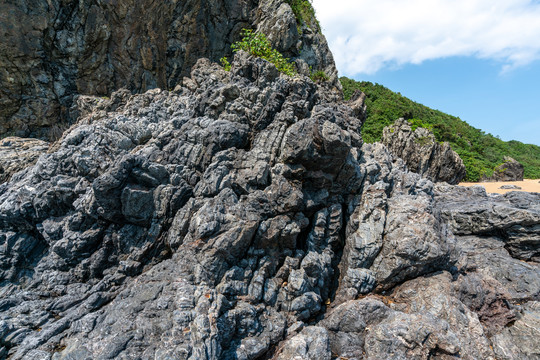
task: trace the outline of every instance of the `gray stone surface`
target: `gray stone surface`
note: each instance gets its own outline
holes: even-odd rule
[[[495,353],[501,358],[506,359],[510,358],[515,359],[540,359],[540,343],[538,339],[540,335],[540,303],[537,301],[532,301],[521,307],[518,320],[510,327],[504,329],[493,338],[494,348]]]
[[[453,187],[440,185],[438,189],[436,200],[441,211],[441,216],[447,223],[455,235],[463,235],[494,236],[505,242],[505,247],[514,257],[524,260],[533,260],[538,261],[540,257],[540,193],[512,192],[502,195],[487,195],[483,187]]]
[[[486,181],[523,181],[524,173],[524,169],[523,165],[514,159],[510,157],[505,156],[503,163],[495,168],[493,172],[493,175],[483,180]]]
[[[303,359],[308,360],[330,360],[331,358],[330,344],[328,332],[325,328],[312,326],[304,329],[297,335],[285,342],[279,353],[275,358],[277,360]]]
[[[0,135],[8,134],[56,139],[80,115],[76,105],[77,94],[107,97],[117,90],[124,87],[137,94],[155,88],[171,90],[183,80],[200,57],[206,57],[216,62],[223,56],[231,56],[230,44],[239,40],[241,28],[258,29],[266,33],[277,48],[288,57],[299,62],[300,69],[308,72],[311,65],[314,70],[324,70],[330,77],[330,81],[335,87],[340,88],[332,55],[322,34],[306,26],[298,28],[292,11],[287,2],[282,0],[262,1],[243,1],[235,0],[206,2],[201,0],[171,1],[130,0],[117,2],[40,0],[36,1],[14,0],[0,3],[0,82]]]
[[[522,188],[516,185],[503,185],[498,189],[518,190],[521,190]]]
[[[0,184],[8,180],[16,173],[34,164],[37,160],[39,156],[47,151],[49,147],[49,143],[41,140],[15,137],[7,137],[0,140]]]
[[[359,130],[363,117],[361,104],[340,103],[338,95],[304,77],[287,78],[268,63],[239,52],[229,73],[207,59],[200,59],[182,85],[171,91],[156,89],[135,96],[123,89],[107,99],[78,97],[82,116],[38,162],[0,185],[0,359],[330,359],[342,357],[352,359],[526,359],[538,355],[539,258],[540,195],[514,192],[503,196],[489,196],[482,189],[436,184],[411,171],[382,144],[363,144]]]
[[[391,125],[383,129],[382,141],[394,155],[404,160],[409,170],[418,173],[427,178],[435,182],[446,182],[450,184],[457,184],[465,177],[466,173],[465,165],[457,153],[453,151],[447,142],[440,144],[435,138],[432,132],[425,128],[419,127],[413,131],[409,122],[402,118],[400,118]]]

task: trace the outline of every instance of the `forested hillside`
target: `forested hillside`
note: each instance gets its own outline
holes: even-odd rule
[[[366,94],[367,118],[362,129],[362,135],[365,141],[369,143],[380,141],[383,128],[393,123],[396,119],[403,117],[413,122],[413,124],[431,129],[439,142],[447,141],[463,160],[466,166],[467,172],[466,181],[479,181],[484,174],[488,176],[492,174],[495,167],[503,163],[503,157],[508,156],[512,157],[524,165],[525,173],[525,178],[540,178],[540,146],[522,143],[518,141],[511,141],[505,142],[494,136],[471,126],[460,118],[446,114],[415,102],[381,85],[368,82],[359,82],[342,76],[341,81],[346,100],[358,89]]]

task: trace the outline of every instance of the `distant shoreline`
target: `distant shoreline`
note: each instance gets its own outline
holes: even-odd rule
[[[488,193],[494,193],[503,194],[511,191],[515,191],[536,192],[540,193],[540,179],[525,179],[522,181],[517,181],[495,182],[464,182],[459,184],[460,186],[464,186],[468,187],[473,186],[483,186]],[[519,187],[522,189],[501,189],[499,188],[504,185],[514,185]]]

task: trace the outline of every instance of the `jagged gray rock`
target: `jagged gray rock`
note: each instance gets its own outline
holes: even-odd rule
[[[440,203],[440,214],[455,235],[462,235],[495,236],[505,242],[505,247],[514,257],[524,260],[540,261],[540,193],[511,192],[503,195],[487,195],[484,187],[450,187],[440,186],[436,200]]]
[[[231,54],[230,44],[240,39],[241,28],[259,29],[267,34],[278,50],[299,63],[301,70],[324,70],[330,77],[330,82],[340,90],[334,59],[321,32],[305,26],[298,27],[293,13],[287,2],[282,0],[262,1],[209,1],[193,0],[174,2],[157,2],[146,0],[113,2],[41,0],[37,1],[15,0],[0,3],[0,14],[4,15],[0,24],[0,67],[5,70],[0,73],[0,134],[12,133],[18,136],[58,138],[69,124],[77,119],[80,114],[73,101],[77,94],[87,95],[110,96],[112,92],[124,87],[133,92],[140,93],[152,88],[173,89],[186,76],[199,58],[206,57],[214,61]]]
[[[482,179],[485,181],[523,181],[524,173],[524,169],[523,165],[514,159],[510,157],[505,156],[503,163],[495,168],[492,176]]]
[[[457,184],[466,176],[466,170],[463,162],[457,153],[453,151],[448,143],[441,143],[437,142],[432,132],[425,128],[419,127],[413,131],[410,123],[401,117],[393,124],[383,129],[382,141],[394,155],[404,160],[409,170],[418,173],[427,178],[435,182],[446,182],[450,184]]]
[[[0,358],[33,359],[330,359],[338,356],[361,359],[404,358],[520,359],[538,355],[536,343],[539,293],[538,237],[540,203],[539,194],[515,193],[494,197],[477,188],[465,189],[433,182],[407,170],[404,161],[395,158],[383,144],[363,144],[359,131],[363,117],[362,106],[350,107],[335,94],[303,77],[289,78],[278,73],[273,65],[240,52],[235,56],[230,73],[206,59],[198,60],[189,78],[172,92],[155,89],[136,96],[122,90],[107,99],[77,98],[85,116],[33,165],[0,186]]]

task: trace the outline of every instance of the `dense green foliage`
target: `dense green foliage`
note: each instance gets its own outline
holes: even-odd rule
[[[301,31],[302,24],[316,32],[320,32],[320,25],[316,17],[314,9],[309,0],[285,0],[290,5],[292,10],[295,15],[298,30]]]
[[[294,64],[290,63],[280,52],[275,49],[273,49],[265,34],[258,32],[254,32],[250,29],[242,29],[241,35],[243,36],[242,40],[235,43],[231,46],[234,52],[241,50],[248,52],[252,55],[268,61],[275,65],[279,71],[289,76],[293,76],[296,75]]]
[[[525,178],[540,179],[540,146],[522,143],[518,141],[510,141],[506,142],[471,126],[461,119],[427,107],[390,90],[381,85],[368,82],[359,82],[343,77],[341,79],[346,100],[350,98],[355,90],[360,90],[366,94],[367,117],[362,129],[362,136],[366,142],[380,141],[383,128],[391,124],[397,119],[402,117],[411,121],[414,126],[422,126],[432,130],[437,140],[449,142],[453,150],[457,152],[464,161],[467,172],[466,181],[480,181],[483,175],[490,176],[493,172],[494,168],[504,162],[504,156],[510,156],[523,164],[525,171]]]

